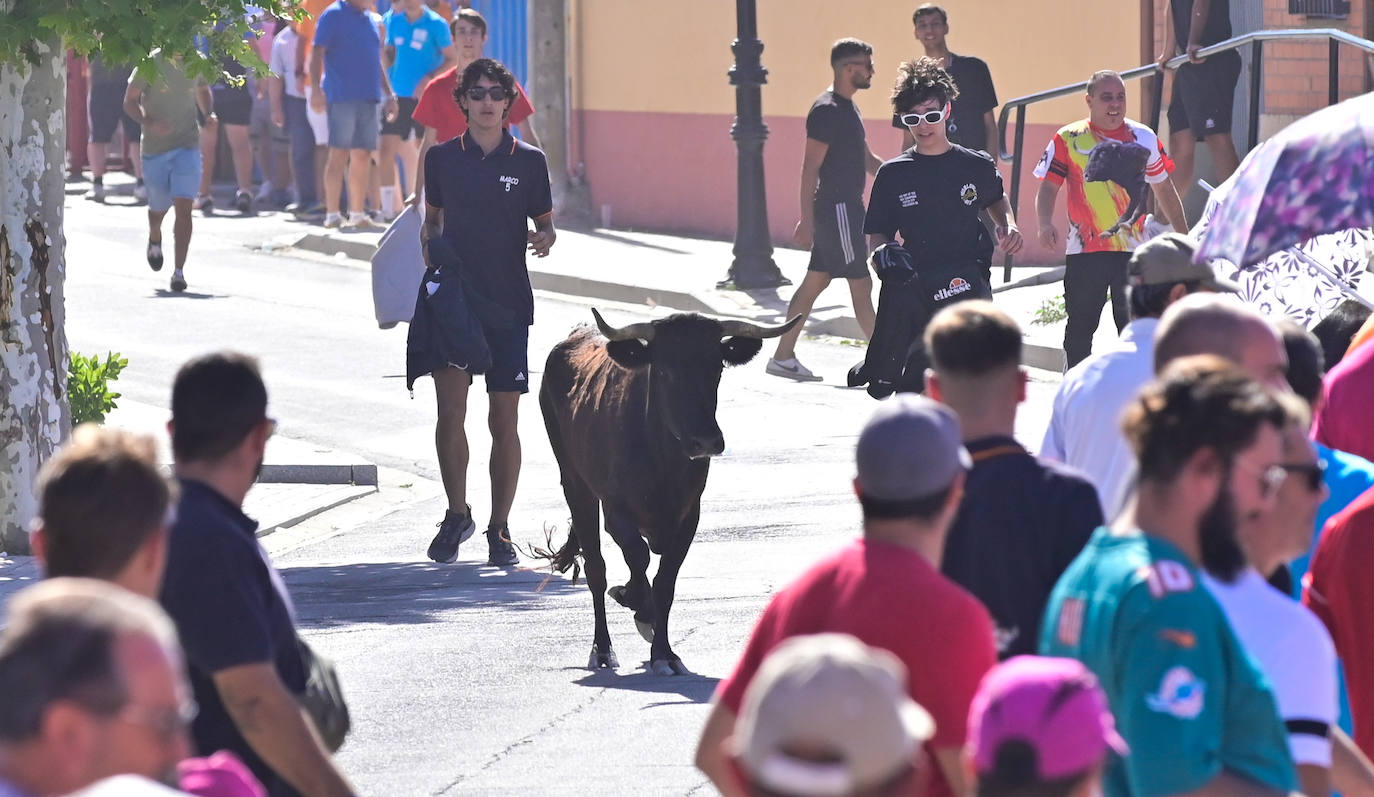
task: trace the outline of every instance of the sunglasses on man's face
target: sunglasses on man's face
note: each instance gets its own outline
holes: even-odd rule
[[[1283,463],[1279,466],[1290,476],[1303,476],[1308,490],[1315,493],[1320,490],[1323,484],[1326,465],[1321,461],[1293,463]]]
[[[491,87],[473,87],[468,89],[465,93],[468,98],[473,101],[480,101],[488,97],[497,102],[503,101],[514,96],[514,93],[509,93],[500,86],[495,86]]]
[[[933,125],[938,124],[944,120],[950,111],[950,106],[947,102],[943,109],[931,111],[923,113],[914,112],[903,114],[899,117],[902,124],[908,127],[914,127],[923,122],[929,125]]]

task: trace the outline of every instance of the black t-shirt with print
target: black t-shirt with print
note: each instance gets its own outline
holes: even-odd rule
[[[948,70],[959,91],[959,98],[952,103],[951,116],[946,133],[952,142],[973,150],[992,151],[988,148],[996,142],[987,142],[987,131],[984,122],[985,114],[997,107],[998,101],[989,69],[983,60],[972,56],[952,55]],[[895,128],[906,130],[906,126],[901,122],[899,114],[894,114],[892,123]]]
[[[979,219],[980,211],[1004,198],[1003,181],[990,156],[954,144],[946,153],[933,156],[921,155],[910,149],[880,166],[870,194],[864,226],[864,233],[899,236],[918,269],[979,264],[985,266],[991,263],[993,240]]]
[[[806,125],[807,137],[828,144],[828,149],[820,167],[819,180],[816,196],[818,201],[844,201],[861,198],[866,178],[866,135],[861,116],[852,100],[838,96],[831,90],[827,90],[818,97],[807,116]]]

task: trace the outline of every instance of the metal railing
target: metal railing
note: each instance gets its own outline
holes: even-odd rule
[[[1250,46],[1252,55],[1249,88],[1248,151],[1259,142],[1259,115],[1264,41],[1283,41],[1326,40],[1328,44],[1328,105],[1339,101],[1339,47],[1344,44],[1374,55],[1374,43],[1339,29],[1286,29],[1253,31],[1201,49],[1197,54],[1202,57]],[[1019,208],[1018,204],[1024,148],[1025,119],[1027,106],[1048,100],[1085,92],[1088,81],[1084,81],[1008,100],[1002,106],[998,121],[998,154],[1001,161],[1012,163],[1010,199],[1013,210]],[[1150,127],[1157,130],[1162,109],[1163,79],[1157,79],[1153,84]],[[1124,81],[1163,75],[1159,64],[1149,64],[1119,73]],[[1009,151],[1006,146],[1006,136],[1010,114],[1014,109],[1016,113],[1013,148]],[[1165,62],[1163,69],[1174,70],[1188,62],[1188,55],[1179,55]],[[1004,264],[1004,278],[1009,280],[1012,258],[1008,255]]]

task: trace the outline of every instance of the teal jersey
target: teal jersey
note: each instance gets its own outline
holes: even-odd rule
[[[1289,752],[1287,736],[1267,680],[1236,639],[1219,605],[1200,581],[1198,569],[1171,543],[1142,534],[1116,535],[1101,527],[1057,582],[1047,605],[1040,640],[1041,654],[1079,659],[1096,674],[1107,696],[1120,733],[1131,749],[1126,758],[1113,755],[1104,777],[1104,797],[1156,797],[1198,790],[1223,771],[1287,792],[1297,788],[1296,771]]]

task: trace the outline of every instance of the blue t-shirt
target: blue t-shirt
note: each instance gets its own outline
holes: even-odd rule
[[[344,0],[339,0],[322,13],[317,22],[313,46],[324,48],[324,70],[322,88],[328,102],[380,101],[382,93],[382,73],[380,61],[381,41],[378,30],[367,12],[355,9]]]
[[[422,7],[420,18],[412,24],[404,12],[390,11],[385,16],[386,44],[395,48],[395,59],[388,74],[393,90],[398,97],[415,98],[423,87],[419,82],[443,63],[442,50],[452,44],[451,32],[442,17],[427,7]]]
[[[272,797],[284,797],[298,793],[252,749],[225,707],[213,679],[216,672],[243,665],[270,662],[288,691],[296,695],[304,694],[307,678],[294,624],[294,612],[284,584],[254,535],[258,525],[235,505],[206,484],[188,479],[179,479],[181,494],[174,523],[168,539],[166,570],[159,601],[174,622],[186,657],[187,672],[199,710],[190,730],[196,748],[202,756],[226,748],[244,761]]]
[[[1238,642],[1220,606],[1200,581],[1198,569],[1172,543],[1139,533],[1120,535],[1102,527],[1055,585],[1047,606],[1040,637],[1040,654],[1080,659],[1099,678],[1120,733],[1130,748],[1129,757],[1112,756],[1102,779],[1105,797],[1158,797],[1200,789],[1223,770],[1277,790],[1290,791],[1298,785],[1286,733],[1267,679]]]

